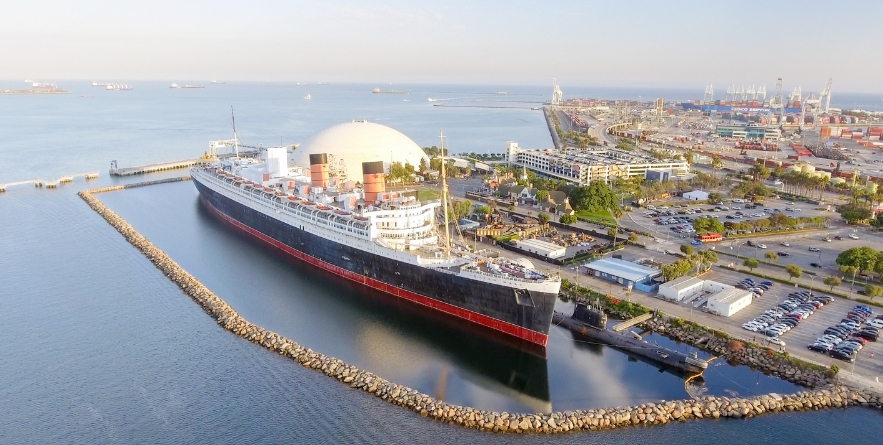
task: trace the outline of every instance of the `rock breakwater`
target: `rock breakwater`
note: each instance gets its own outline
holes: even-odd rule
[[[300,365],[318,371],[343,383],[424,416],[448,423],[485,431],[524,433],[556,433],[603,430],[638,425],[655,425],[705,418],[746,418],[772,412],[814,410],[852,406],[883,407],[883,398],[844,387],[832,387],[784,395],[772,394],[748,398],[706,397],[679,401],[663,401],[628,407],[566,411],[547,414],[500,413],[449,404],[407,387],[389,381],[367,371],[359,369],[340,360],[306,348],[291,340],[247,321],[225,302],[139,233],[122,218],[105,206],[93,195],[101,192],[190,179],[186,177],[81,191],[78,195],[147,258],[222,327],[238,336],[294,361]]]

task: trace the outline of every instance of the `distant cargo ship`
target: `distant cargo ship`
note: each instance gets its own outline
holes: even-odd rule
[[[170,84],[170,88],[175,89],[204,89],[204,86],[184,85],[179,86],[175,83]]]
[[[0,90],[0,94],[9,95],[14,94],[18,95],[39,94],[69,94],[69,91],[59,87],[53,83],[44,83],[32,82],[31,89],[23,90],[25,89],[17,90]]]
[[[106,90],[113,91],[132,91],[130,90],[134,89],[126,84],[120,84],[108,83],[110,84],[106,84]]]
[[[396,91],[392,90],[388,91],[383,91],[376,87],[373,91],[374,94],[411,94],[410,91]]]

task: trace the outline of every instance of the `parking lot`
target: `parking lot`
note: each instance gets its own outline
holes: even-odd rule
[[[723,222],[741,222],[767,218],[774,213],[781,213],[791,217],[811,217],[820,216],[832,218],[836,218],[837,214],[823,210],[818,210],[819,206],[801,202],[792,202],[782,199],[769,199],[760,206],[750,209],[751,203],[728,201],[721,205],[705,204],[693,204],[686,200],[676,201],[674,205],[670,204],[657,207],[652,204],[643,209],[629,213],[630,219],[644,230],[654,233],[656,237],[668,239],[675,241],[686,241],[693,237],[691,232],[676,228],[690,226],[690,221],[700,217],[714,217]]]
[[[786,343],[786,351],[826,365],[834,364],[846,371],[851,371],[853,365],[807,349],[827,328],[838,324],[855,305],[859,303],[834,296],[833,301],[819,309],[792,329],[781,335],[780,339]],[[776,307],[787,298],[790,293],[800,290],[781,283],[777,283],[762,296],[754,300],[752,304],[728,318],[709,315],[705,316],[724,320],[729,327],[728,331],[746,339],[762,339],[764,335],[743,329],[740,325],[761,315],[765,311]],[[883,340],[880,342],[870,342],[858,353],[855,364],[856,371],[866,375],[883,376]],[[735,272],[734,271],[715,271],[709,279],[733,285],[749,276]],[[756,277],[750,277],[757,281],[765,281]],[[875,315],[883,312],[878,308]]]

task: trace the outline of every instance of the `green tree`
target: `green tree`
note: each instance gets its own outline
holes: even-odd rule
[[[711,168],[712,166],[714,176],[716,177],[716,172],[721,169],[723,168],[723,162],[720,156],[716,154],[713,154],[712,157],[711,164]]]
[[[565,214],[560,217],[559,222],[563,224],[573,224],[577,222],[577,218],[575,215],[571,214]]]
[[[428,167],[426,160],[426,158],[421,157],[419,165],[419,168],[420,172],[424,172],[427,171]]]
[[[833,276],[829,276],[823,279],[823,283],[829,286],[830,287],[830,291],[833,291],[833,288],[840,285],[843,281],[838,277]]]
[[[491,213],[491,211],[490,207],[486,206],[477,206],[479,207],[475,208],[474,213],[486,215]]]
[[[753,271],[753,269],[758,267],[759,265],[759,261],[753,258],[748,258],[743,261],[743,266],[747,267],[751,270]]]
[[[608,235],[612,237],[613,237],[617,236],[618,232],[617,228],[613,227],[611,227],[608,231]]]
[[[723,194],[722,194],[718,192],[710,192],[708,196],[708,202],[711,203],[715,203],[722,202],[724,198]]]
[[[792,278],[798,278],[802,276],[803,270],[798,265],[792,264],[790,264],[786,266],[786,270],[790,276],[789,280],[790,282]]]
[[[543,202],[548,199],[550,193],[546,190],[538,190],[536,194],[536,200],[540,202]]]
[[[872,216],[872,213],[870,209],[862,204],[856,203],[844,205],[839,207],[839,211],[842,218],[850,224],[862,223],[870,220]]]
[[[689,256],[693,255],[694,251],[694,250],[693,246],[689,245],[681,245],[680,247],[680,251],[686,255]]]
[[[617,201],[615,193],[607,184],[602,181],[591,181],[588,186],[570,186],[568,190],[564,190],[570,198],[571,205],[577,210],[587,210],[593,212],[598,212],[617,207]]]
[[[723,224],[715,218],[696,218],[692,224],[696,233],[700,235],[708,233],[723,233],[725,228]]]
[[[761,181],[765,180],[769,177],[771,173],[770,169],[761,163],[757,161],[750,169],[755,181]]]
[[[778,254],[774,252],[768,252],[765,254],[765,258],[766,258],[772,262],[776,262],[779,258]]]
[[[836,263],[841,266],[852,266],[861,271],[865,272],[874,270],[878,257],[878,252],[877,252],[869,247],[858,247],[845,250],[839,254],[836,260]]]
[[[709,269],[712,265],[718,261],[718,256],[716,252],[712,250],[702,250],[697,253],[696,256],[700,265],[700,267],[703,272]]]
[[[883,295],[883,287],[875,285],[868,285],[865,287],[866,295],[872,299],[879,296]]]
[[[548,214],[544,212],[540,212],[537,217],[538,220],[540,224],[545,224],[549,222],[550,218]]]

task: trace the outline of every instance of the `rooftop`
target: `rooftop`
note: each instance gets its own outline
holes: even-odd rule
[[[728,288],[730,289],[725,289],[711,296],[708,301],[723,304],[727,304],[751,294],[751,292],[749,291],[737,288]]]
[[[694,286],[703,284],[703,280],[690,276],[683,276],[660,285],[660,288],[664,287],[668,288],[672,288],[679,291],[690,288]]]
[[[635,263],[614,258],[606,258],[589,263],[584,267],[602,272],[631,281],[638,282],[643,280],[648,277],[658,275],[661,273],[659,270],[644,266]]]

